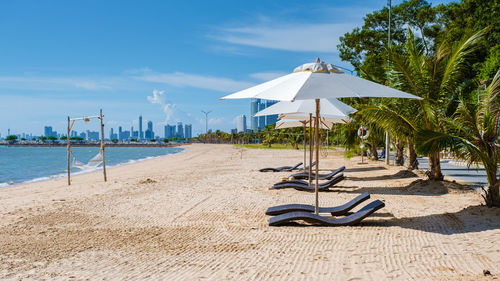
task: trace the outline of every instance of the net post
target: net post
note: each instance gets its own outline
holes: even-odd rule
[[[68,123],[67,128],[67,166],[68,182],[68,186],[71,185],[70,172],[70,155],[71,151],[70,144],[70,116],[68,116],[67,119]]]
[[[103,161],[103,170],[104,180],[106,183],[107,179],[106,168],[105,154],[105,150],[104,133],[104,127],[103,118],[102,109],[100,109],[100,113],[99,117],[101,124],[101,149]]]

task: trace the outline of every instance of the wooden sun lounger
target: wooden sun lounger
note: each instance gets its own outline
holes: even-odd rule
[[[326,217],[309,212],[292,212],[286,213],[270,218],[269,223],[270,226],[278,226],[289,223],[293,221],[302,220],[310,223],[323,225],[326,226],[341,226],[356,225],[364,219],[369,216],[376,211],[384,207],[385,203],[379,200],[375,200],[356,212],[347,216],[340,218],[332,218]]]
[[[333,207],[320,207],[319,210],[320,213],[331,213],[332,216],[344,215],[352,209],[361,203],[369,199],[371,195],[367,192],[365,192],[348,202],[342,205]],[[267,209],[266,214],[273,216],[291,212],[296,212],[300,211],[305,212],[315,212],[315,206],[311,205],[299,204],[288,204],[284,205],[274,206]]]
[[[326,180],[330,179],[337,174],[345,170],[345,166],[343,166],[335,170],[330,173],[326,174],[320,174],[319,177],[320,180]],[[301,173],[296,173],[291,175],[290,177],[294,177],[296,179],[309,179],[309,173],[307,172],[299,172]],[[315,175],[313,171],[312,175],[312,179],[315,179]]]
[[[311,191],[315,191],[315,185],[309,186],[307,182],[299,181],[292,181],[294,182],[289,182],[279,183],[272,186],[272,189],[290,188],[294,188],[300,190]],[[319,190],[326,190],[344,179],[343,173],[342,173],[323,183],[319,183]]]
[[[258,170],[261,172],[288,172],[297,169],[300,165],[304,164],[301,162],[296,165],[292,167],[293,166],[283,166],[275,168],[265,168]]]

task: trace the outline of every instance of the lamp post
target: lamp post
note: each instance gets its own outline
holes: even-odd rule
[[[388,166],[389,164],[390,159],[389,155],[390,151],[389,147],[390,141],[388,132],[386,130],[385,135],[385,162]],[[390,49],[391,45],[391,0],[388,0],[389,14],[388,33],[388,46]]]
[[[206,142],[206,138],[208,133],[208,114],[212,112],[213,111],[206,111],[202,110],[201,112],[205,114],[206,124],[205,138],[205,142]]]

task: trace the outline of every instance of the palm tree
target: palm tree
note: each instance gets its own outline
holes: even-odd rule
[[[416,145],[419,151],[428,152],[448,148],[460,159],[466,160],[468,165],[482,163],[487,174],[489,188],[485,192],[484,198],[488,206],[495,206],[500,207],[500,197],[499,190],[500,180],[497,176],[497,172],[500,161],[500,148],[498,132],[498,119],[500,111],[500,68],[488,88],[482,94],[477,104],[462,99],[453,118],[445,118],[448,130],[444,132],[426,129],[417,131]]]
[[[470,65],[470,60],[479,47],[488,29],[484,29],[452,46],[446,41],[440,44],[435,53],[429,55],[425,53],[425,48],[421,40],[414,38],[413,33],[409,29],[407,41],[403,47],[397,46],[388,51],[389,65],[388,82],[394,87],[421,97],[424,99],[419,101],[409,100],[401,100],[389,101],[387,105],[383,105],[369,109],[371,113],[371,118],[400,139],[406,139],[411,153],[417,130],[423,129],[435,131],[444,130],[444,121],[447,116],[448,112],[455,112],[449,108],[457,105],[452,96],[463,82],[466,70]],[[437,149],[425,151],[429,158],[429,178],[442,181],[443,177],[440,166],[439,150]],[[410,163],[416,161],[416,154],[410,156]]]

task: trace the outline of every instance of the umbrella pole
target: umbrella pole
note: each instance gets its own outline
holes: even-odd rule
[[[316,151],[316,164],[315,168],[316,172],[316,178],[315,176],[316,181],[315,190],[315,212],[318,216],[319,212],[319,200],[318,196],[319,186],[319,138],[319,123],[320,103],[320,99],[316,99],[316,116],[315,123],[316,129],[315,133]]]
[[[303,143],[304,147],[304,160],[303,164],[305,168],[306,162],[306,121],[301,122],[303,123],[303,129],[304,139]]]
[[[312,141],[312,113],[310,113],[309,128],[310,128],[309,135],[309,150],[310,154],[309,161],[309,186],[312,186],[312,160],[313,156]]]

